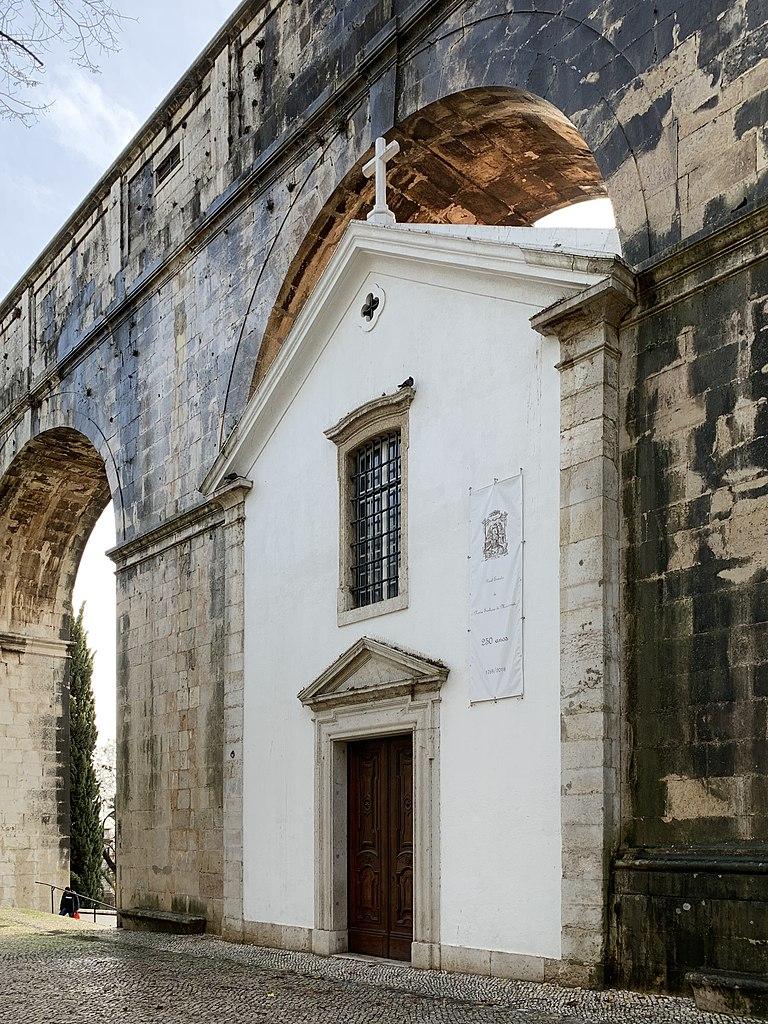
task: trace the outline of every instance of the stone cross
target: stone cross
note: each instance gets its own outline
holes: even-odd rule
[[[378,137],[375,141],[375,156],[363,166],[363,174],[368,178],[375,176],[375,204],[372,210],[367,214],[367,220],[374,224],[386,226],[396,224],[394,215],[387,205],[386,192],[386,163],[400,152],[399,142],[394,141],[387,144],[383,137]]]

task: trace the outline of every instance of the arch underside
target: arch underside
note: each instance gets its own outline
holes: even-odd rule
[[[602,176],[588,145],[564,114],[542,99],[507,88],[485,88],[469,90],[434,102],[406,119],[389,135],[400,142],[402,153],[388,168],[388,202],[399,222],[528,226],[546,214],[578,201],[607,195]],[[316,219],[292,263],[271,314],[259,352],[250,394],[257,389],[350,220],[363,218],[373,202],[373,183],[363,180],[360,160],[341,182]]]
[[[110,499],[110,490],[101,456],[85,436],[70,428],[57,428],[40,434],[25,445],[0,481],[0,622],[15,629],[29,627],[37,634],[51,631],[66,640],[66,625],[77,568],[86,542],[96,521]]]

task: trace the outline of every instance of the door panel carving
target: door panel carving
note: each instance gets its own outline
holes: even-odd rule
[[[413,771],[412,740],[410,735],[375,739],[348,745],[348,881],[349,951],[390,958],[410,960],[413,925]]]

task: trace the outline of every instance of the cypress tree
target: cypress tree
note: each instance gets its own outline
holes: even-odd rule
[[[70,866],[72,887],[81,894],[99,899],[102,895],[101,870],[103,836],[100,818],[100,793],[94,763],[94,753],[97,736],[95,720],[95,705],[92,687],[93,653],[89,650],[83,620],[84,604],[73,624],[70,670],[70,809],[71,831]]]

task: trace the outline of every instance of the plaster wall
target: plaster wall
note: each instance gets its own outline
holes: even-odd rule
[[[532,332],[528,317],[560,295],[540,282],[486,277],[463,268],[395,267],[383,259],[371,269],[355,267],[334,303],[339,318],[323,351],[247,475],[255,484],[246,502],[246,611],[244,745],[244,915],[247,920],[311,928],[313,924],[314,825],[313,820],[314,753],[311,717],[296,694],[360,636],[372,636],[444,661],[451,669],[441,702],[441,941],[447,945],[560,957],[559,546],[559,345]],[[337,626],[338,548],[338,492],[336,448],[322,432],[369,398],[393,390],[410,375],[418,389],[410,411],[408,512],[409,522],[409,608],[343,627]],[[525,697],[468,706],[468,589],[467,554],[469,490],[516,473],[524,471],[525,533]],[[373,331],[362,332],[359,309],[374,282],[385,291],[385,306]],[[237,461],[245,468],[250,460],[244,452]]]

